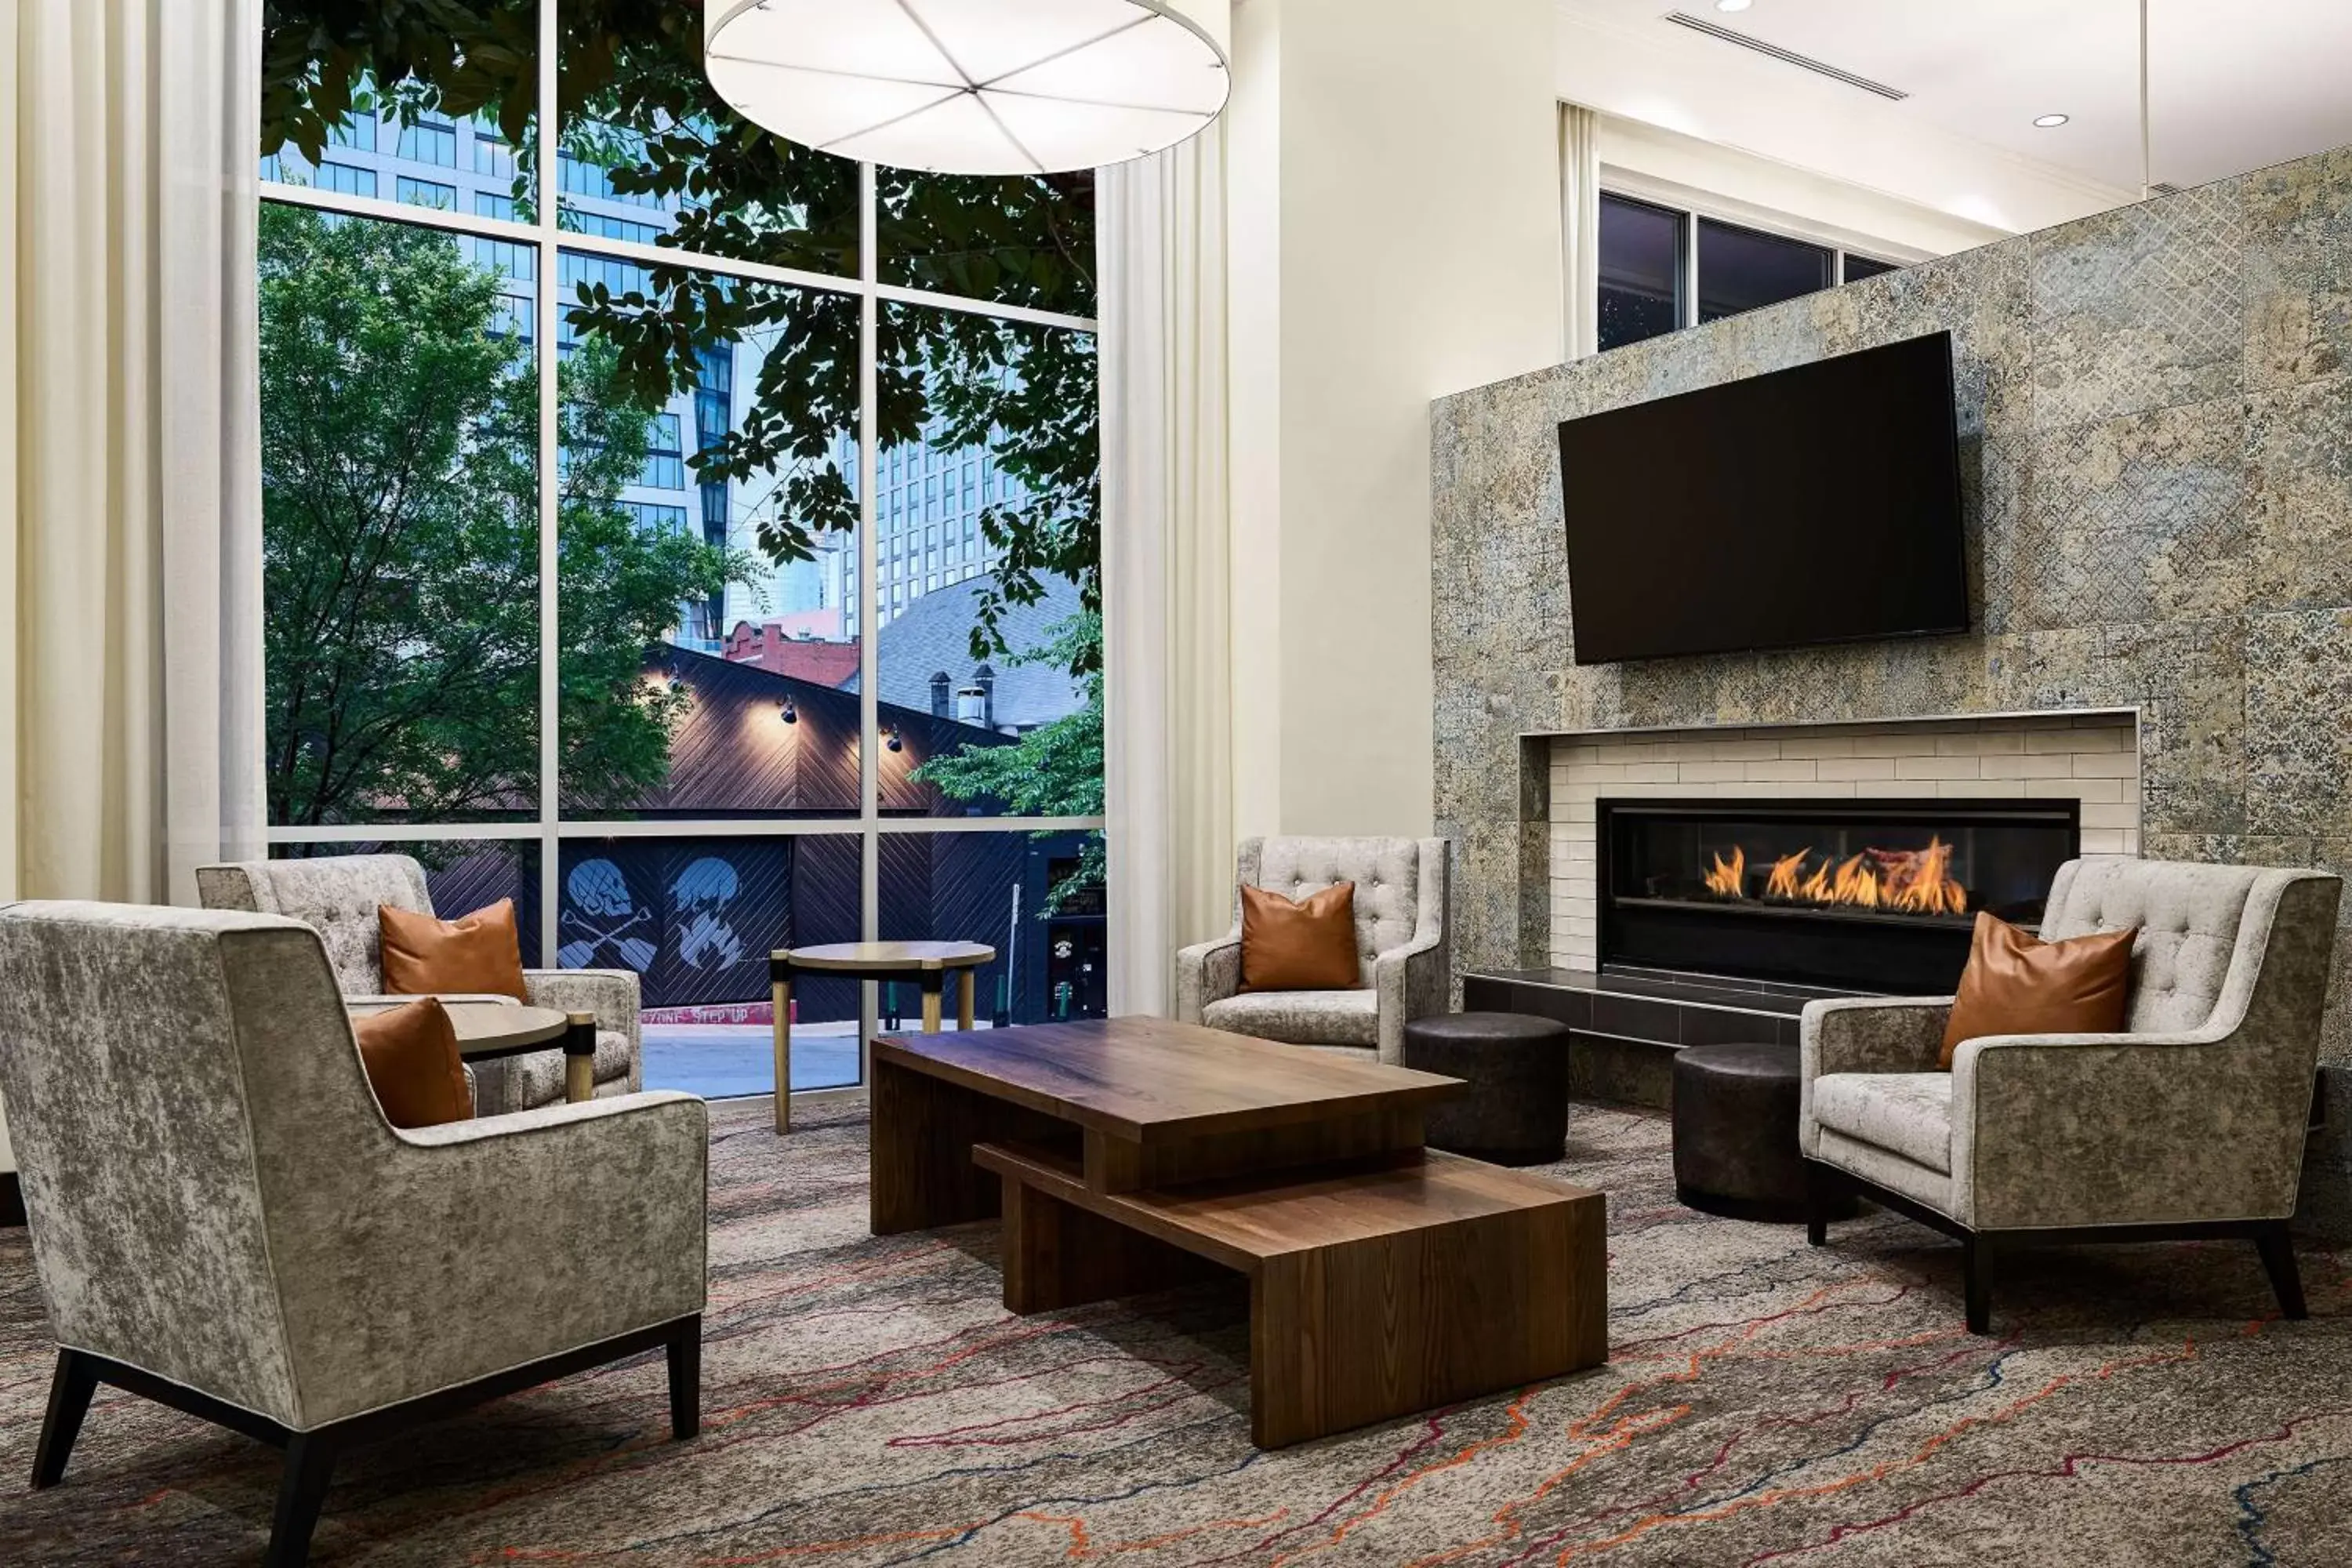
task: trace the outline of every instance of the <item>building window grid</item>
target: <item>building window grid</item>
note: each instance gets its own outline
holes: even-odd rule
[[[670,490],[683,489],[685,483],[680,418],[673,410],[654,414],[647,425],[647,452],[638,482],[643,488]]]
[[[414,123],[402,125],[397,143],[397,156],[404,161],[453,168],[457,167],[457,131],[450,121],[427,117]]]
[[[321,163],[317,171],[316,190],[372,199],[376,196],[378,188],[377,175],[373,170],[329,161]]]
[[[646,278],[644,267],[624,257],[594,255],[599,238],[632,243],[657,243],[663,230],[606,215],[586,215],[560,204],[539,218],[536,242],[461,235],[477,259],[510,279],[529,282],[551,255],[566,296],[589,267],[617,292]],[[541,942],[551,952],[555,943],[556,879],[564,843],[605,837],[609,824],[564,818],[557,805],[557,779],[541,777],[539,820],[505,829],[486,824],[469,829],[468,837],[538,843],[541,847]],[[871,584],[874,614],[866,614],[862,577],[854,550],[844,567],[845,631],[860,642],[906,608],[913,563],[876,575],[898,580]],[[271,827],[266,835],[272,845],[347,838],[391,845],[427,842],[446,835],[433,824],[372,824],[323,831]],[[458,166],[457,126],[430,116],[399,129],[396,157],[453,170]],[[557,184],[562,194],[658,209],[658,196],[614,193],[604,169],[559,155]],[[857,816],[819,820],[793,830],[858,834],[870,860],[880,835],[927,830],[884,818],[870,789]],[[927,439],[921,446],[875,453],[877,477],[935,475],[960,455],[939,450]],[[371,168],[324,161],[314,173],[319,192],[373,199],[378,174]],[[476,173],[511,179],[517,150],[476,123],[470,157]],[[501,303],[508,327],[527,344],[533,336],[540,306],[531,292],[507,290]],[[688,526],[683,507],[628,500],[621,503],[639,526],[667,530]],[[991,831],[1023,833],[1048,827],[1099,828],[1101,818],[1050,819],[1007,816],[989,819]],[[665,825],[678,840],[742,833],[741,821],[697,818]],[[377,122],[370,117],[330,136],[330,144],[380,154]],[[517,221],[513,197],[477,191],[473,216],[501,222]],[[758,276],[732,258],[679,251],[678,261],[728,276]],[[876,258],[866,257],[859,279],[826,281],[840,292],[866,295],[880,291]],[[264,182],[296,184],[303,161],[272,154],[260,163]],[[541,47],[552,48],[557,30],[551,4],[541,16]],[[541,616],[560,615],[555,581],[541,584]],[[992,500],[996,486],[993,460],[984,453],[980,463],[982,492]],[[877,754],[880,737],[869,716],[861,739],[866,755]],[[878,529],[886,514],[883,496],[877,496],[863,526]],[[560,342],[567,348],[573,334],[560,303],[556,310]],[[1098,331],[1093,320],[1068,317],[1056,323],[1077,331]],[[917,505],[911,481],[899,493],[909,521]],[[866,204],[877,200],[870,169],[861,182]],[[878,911],[869,904],[861,915],[870,935]],[[960,307],[991,313],[986,300],[962,300]],[[951,583],[977,574],[969,567],[945,574]],[[533,148],[543,128],[535,123],[527,148]],[[541,527],[552,527],[543,497]],[[873,1033],[870,1017],[861,1025],[861,1038]],[[1003,488],[1009,501],[1014,489],[1008,479]]]
[[[395,181],[395,199],[402,204],[446,211],[456,211],[457,193],[456,187],[444,183],[425,180],[407,175],[398,175]]]

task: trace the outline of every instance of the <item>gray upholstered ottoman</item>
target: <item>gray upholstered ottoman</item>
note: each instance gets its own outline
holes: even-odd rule
[[[1424,1138],[1431,1146],[1501,1164],[1536,1164],[1561,1158],[1567,1124],[1570,1029],[1564,1025],[1539,1017],[1512,1014],[1473,1012],[1408,1020],[1403,1028],[1402,1066],[1465,1079],[1469,1087],[1461,1094],[1432,1105],[1426,1112]]]
[[[1695,1209],[1740,1219],[1790,1223],[1806,1218],[1807,1174],[1799,1144],[1800,1048],[1792,1044],[1743,1043],[1686,1047],[1676,1053],[1673,1066],[1673,1156],[1678,1202]],[[1852,1213],[1852,1198],[1842,1198],[1842,1211]]]

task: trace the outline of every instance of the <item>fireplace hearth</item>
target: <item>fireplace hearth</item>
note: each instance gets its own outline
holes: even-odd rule
[[[2053,874],[2080,847],[2079,802],[2072,799],[1722,799],[1602,800],[1598,803],[1600,946],[1603,968],[1632,966],[1878,992],[1949,992],[1965,963],[1975,913],[1981,910],[2026,927],[2037,926]]]

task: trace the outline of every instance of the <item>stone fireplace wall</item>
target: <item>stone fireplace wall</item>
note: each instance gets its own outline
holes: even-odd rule
[[[2070,798],[2081,801],[2082,850],[2086,855],[2137,855],[2140,831],[2138,752],[2135,717],[2128,713],[2084,713],[1878,724],[1598,733],[1556,737],[1549,747],[1549,965],[1590,971],[1598,964],[1597,803],[1603,798]]]
[[[1722,730],[2025,712],[2130,710],[2139,714],[2139,847],[2146,855],[2352,868],[2352,148],[2167,196],[1439,400],[1432,411],[1435,820],[1459,847],[1453,927],[1460,969],[1541,966],[1554,952],[1552,738],[1636,730]],[[1943,329],[1954,333],[1972,605],[1969,636],[1579,668],[1570,637],[1557,426],[1560,420]],[[2351,942],[2339,934],[2337,973],[2325,1031],[2329,1059],[2352,1065]],[[1657,594],[1708,563],[1660,560]],[[2352,1122],[2352,1098],[2336,1092],[2332,1125]]]

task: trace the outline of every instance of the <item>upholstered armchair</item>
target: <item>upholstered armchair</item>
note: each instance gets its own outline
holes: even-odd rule
[[[2254,1240],[2285,1316],[2302,1318],[2305,1307],[2286,1225],[2295,1206],[2341,885],[2336,877],[2307,871],[2102,858],[2069,862],[2056,873],[2042,930],[2048,941],[2136,927],[2126,1029],[2115,1035],[1998,1035],[1960,1043],[1948,1073],[1936,1067],[1952,997],[1812,1001],[1802,1015],[1800,1140],[1815,1188],[1809,1239],[1824,1243],[1827,1197],[1853,1189],[1963,1242],[1966,1318],[1971,1332],[1988,1332],[1992,1251],[2000,1244],[2231,1237]]]
[[[198,868],[198,897],[205,908],[282,914],[310,924],[320,932],[349,1005],[400,1000],[384,996],[379,953],[379,905],[434,914],[423,867],[414,858],[398,855],[358,855],[251,861]],[[643,1088],[638,975],[627,970],[526,970],[525,987],[530,1005],[563,1011],[593,1011],[598,1024],[593,1074],[595,1097],[633,1093]],[[493,1115],[562,1102],[565,1098],[563,1057],[559,1049],[472,1065],[478,1114]]]
[[[34,1262],[59,1356],[32,1478],[36,1489],[58,1483],[97,1385],[112,1384],[284,1448],[285,1460],[267,1564],[301,1563],[339,1451],[467,1405],[633,1353],[667,1347],[673,1432],[694,1435],[706,1279],[707,1112],[686,1094],[632,1095],[402,1132],[386,1122],[365,1077],[337,979],[315,929],[277,915],[87,903],[20,903],[0,910],[0,1072],[27,1198]]]
[[[1447,935],[1448,864],[1445,840],[1381,837],[1266,837],[1244,840],[1237,857],[1237,881],[1299,900],[1343,881],[1355,884],[1352,898],[1360,967],[1360,986],[1349,990],[1244,993],[1240,986],[1240,923],[1238,889],[1234,927],[1225,937],[1181,950],[1177,955],[1177,1019],[1266,1039],[1326,1047],[1400,1063],[1406,1021],[1447,1010],[1450,983]]]

